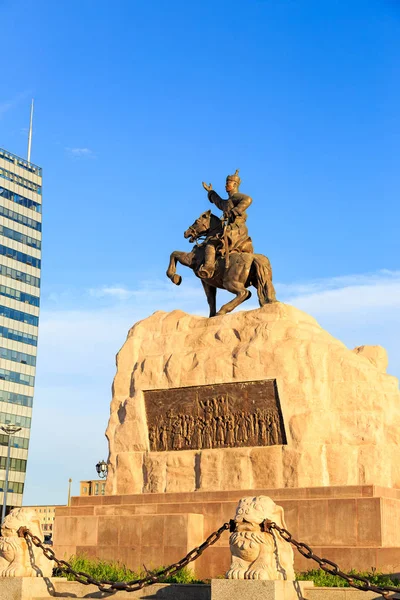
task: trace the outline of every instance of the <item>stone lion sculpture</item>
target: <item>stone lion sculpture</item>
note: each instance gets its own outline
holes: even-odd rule
[[[23,537],[18,537],[18,531],[21,527],[25,527],[30,530],[32,534],[43,540],[42,530],[39,517],[35,510],[26,508],[14,508],[4,519],[1,526],[0,549],[0,577],[50,577],[52,573],[53,563],[45,557],[41,549],[37,548]]]
[[[272,521],[282,528],[286,528],[283,508],[275,504],[272,499],[266,496],[246,497],[240,500],[235,514],[236,530],[230,535],[231,565],[225,578],[232,579],[286,580],[291,581],[295,580],[293,550],[290,544],[282,538],[275,529],[272,533],[261,531],[260,525],[266,518]]]

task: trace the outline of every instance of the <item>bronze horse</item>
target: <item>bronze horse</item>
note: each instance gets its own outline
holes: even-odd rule
[[[225,256],[218,255],[213,276],[209,278],[201,278],[202,283],[210,309],[210,317],[223,315],[231,311],[251,297],[251,292],[245,288],[251,286],[256,287],[260,306],[276,301],[275,291],[272,282],[272,271],[269,259],[263,255],[240,252],[233,252],[229,254],[228,266]],[[205,247],[210,236],[223,238],[223,222],[209,210],[202,214],[184,233],[184,237],[192,243],[197,242],[191,252],[175,251],[171,253],[169,265],[166,274],[174,284],[180,285],[182,277],[176,273],[176,265],[179,263],[192,269],[196,275],[204,260]],[[216,308],[216,294],[217,288],[226,290],[236,295],[234,299],[222,306],[217,313]],[[201,244],[197,243],[200,238],[206,238]]]

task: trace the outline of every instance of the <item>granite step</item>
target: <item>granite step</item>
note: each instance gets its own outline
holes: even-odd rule
[[[96,586],[92,585],[86,586],[77,582],[64,580],[60,582],[59,578],[57,581],[52,581],[48,588],[48,596],[42,595],[32,597],[32,600],[48,600],[52,597],[61,597],[82,599],[85,598],[107,598],[125,600],[139,600],[145,598],[150,598],[166,600],[210,600],[211,596],[211,586],[206,584],[155,584],[134,592],[119,591],[109,595],[101,592]]]

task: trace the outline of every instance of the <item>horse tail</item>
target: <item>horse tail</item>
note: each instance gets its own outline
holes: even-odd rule
[[[269,259],[263,255],[258,254],[254,254],[253,264],[255,269],[255,280],[253,284],[256,287],[260,306],[276,301],[276,296],[274,287],[272,281],[272,270]]]

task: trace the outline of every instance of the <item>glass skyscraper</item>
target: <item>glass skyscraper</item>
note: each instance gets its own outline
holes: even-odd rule
[[[21,506],[28,452],[35,378],[39,314],[42,227],[42,172],[41,168],[0,148],[0,425],[16,425],[22,429],[12,437],[7,506]],[[8,436],[0,430],[0,506],[3,502]]]

